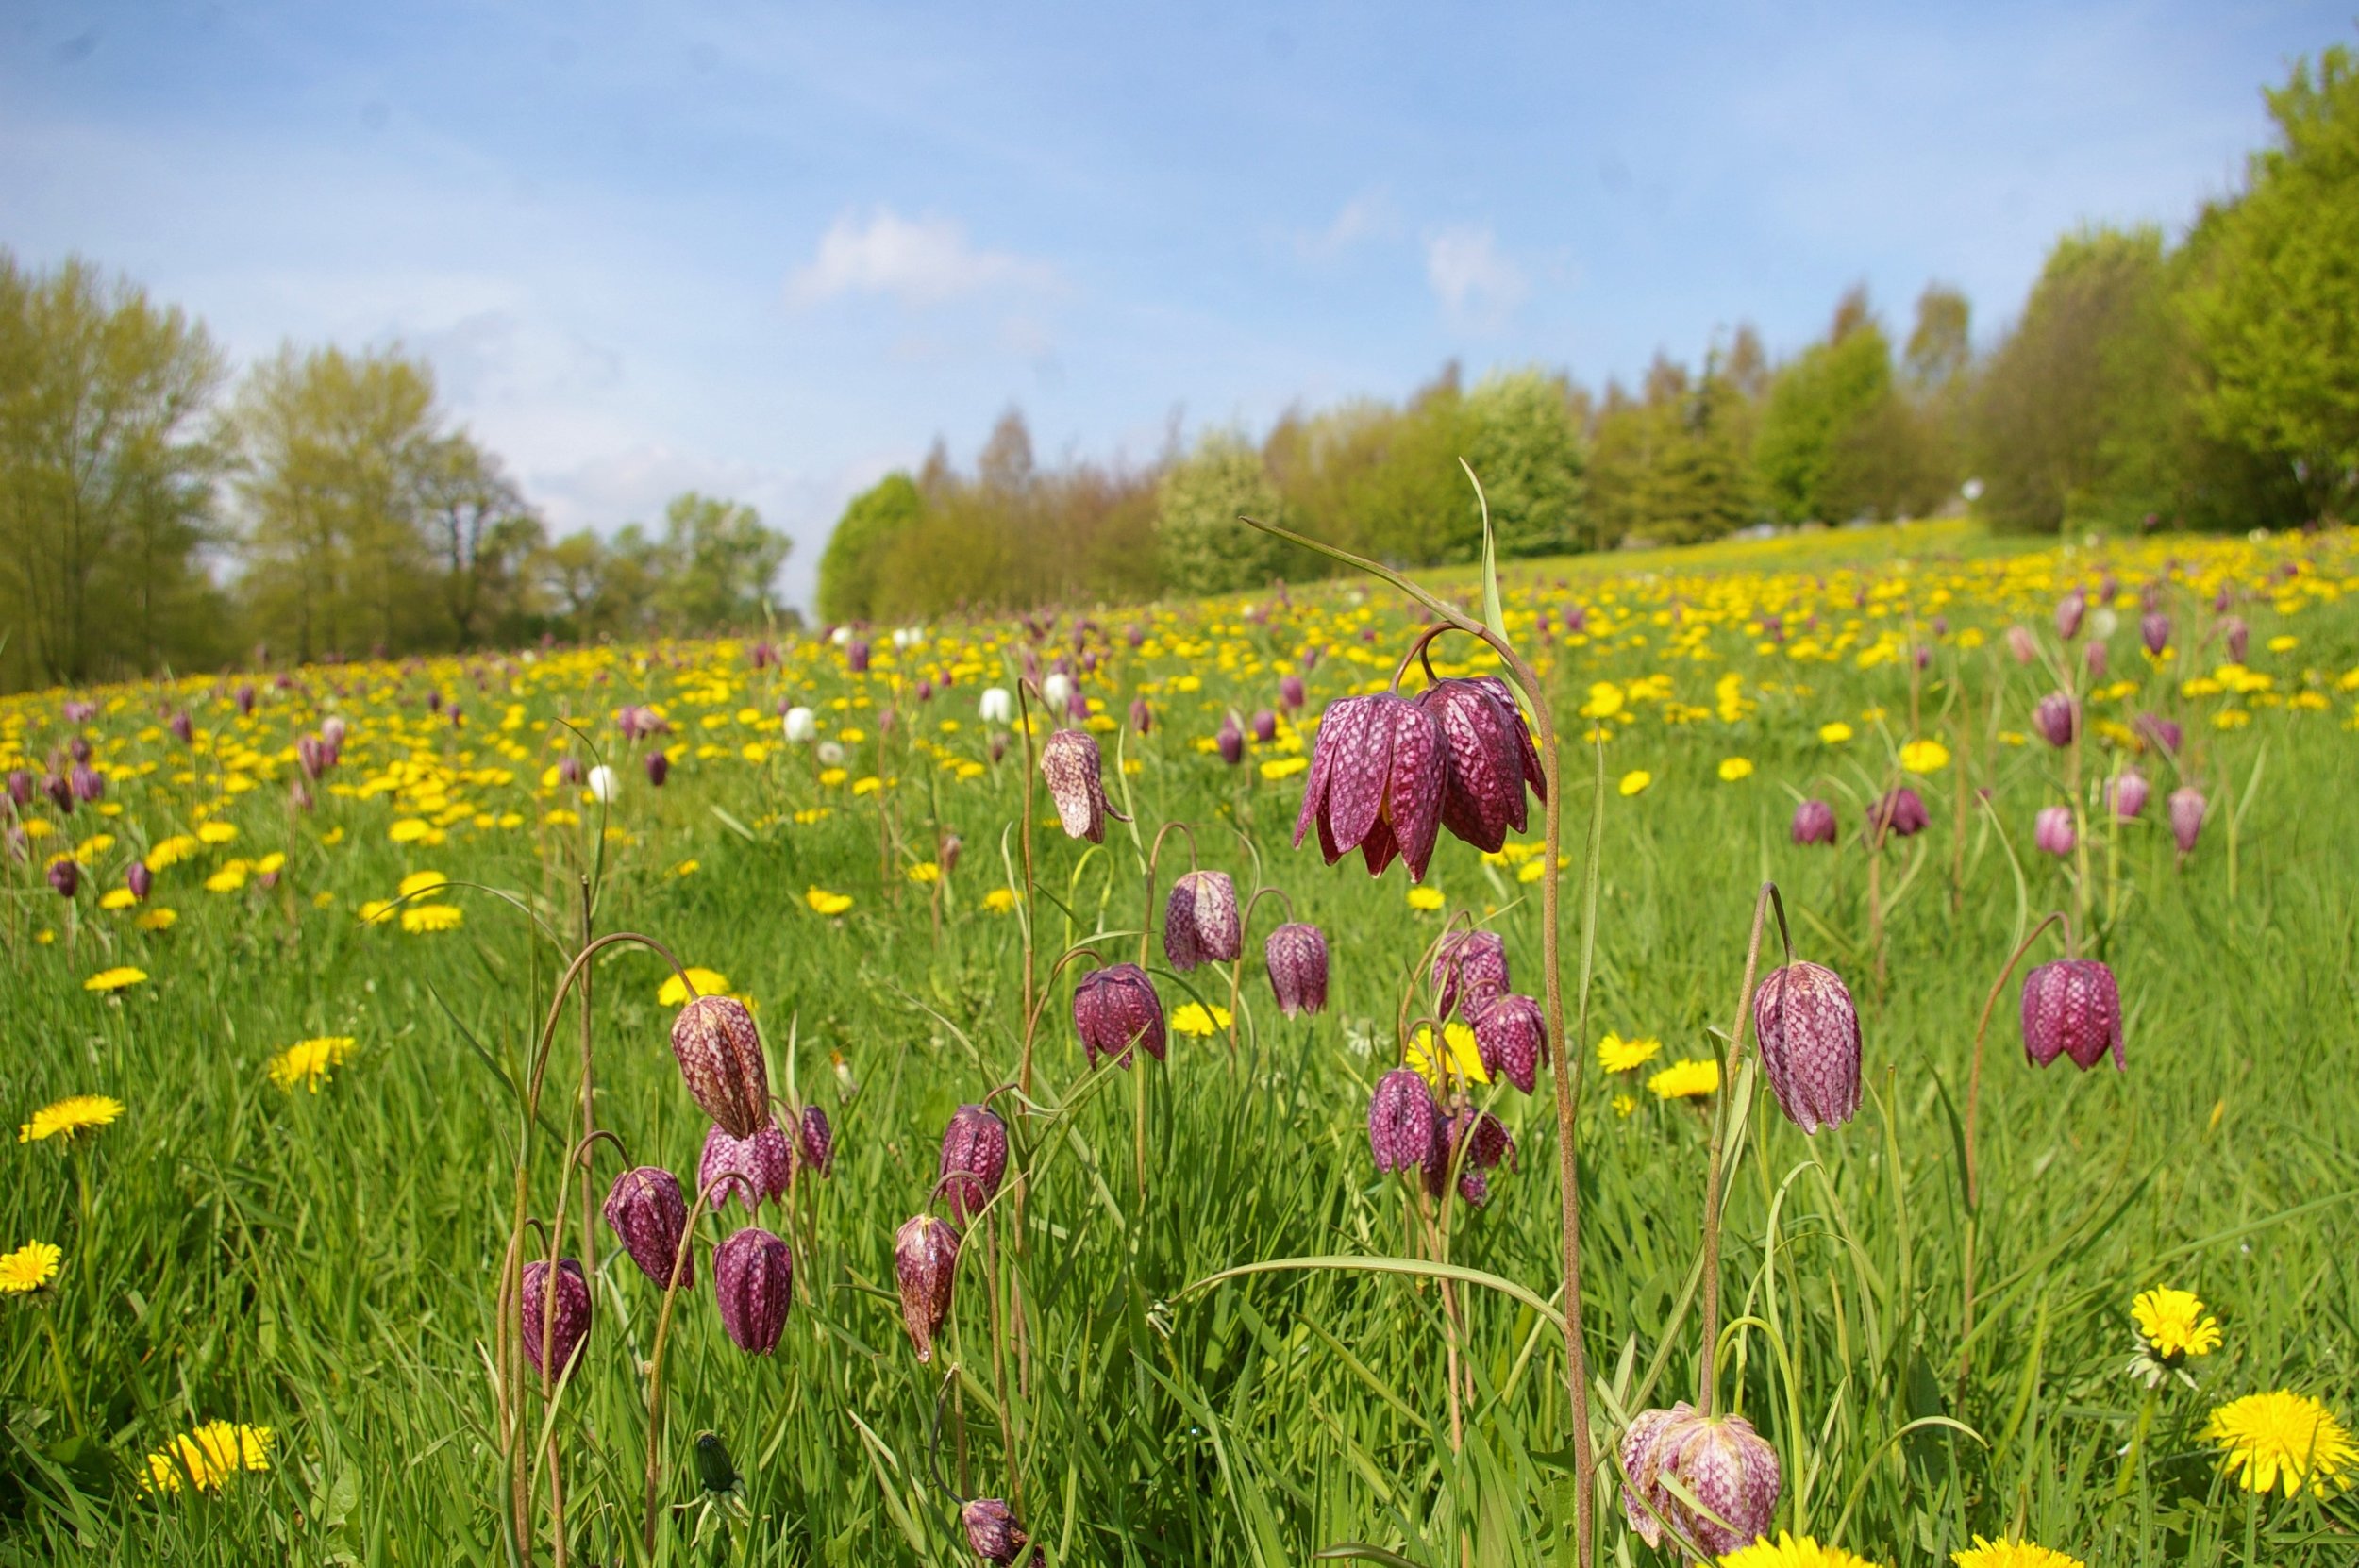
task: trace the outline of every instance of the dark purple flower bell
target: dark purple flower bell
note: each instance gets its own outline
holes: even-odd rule
[[[846,662],[849,673],[857,675],[866,673],[870,666],[871,650],[868,642],[863,640],[856,640],[849,644],[846,651]]]
[[[1432,961],[1430,982],[1435,992],[1434,1010],[1437,1017],[1447,1018],[1454,1009],[1470,1016],[1492,999],[1506,993],[1510,988],[1508,960],[1503,938],[1496,932],[1479,929],[1464,931],[1444,939]]]
[[[2063,692],[2052,692],[2040,699],[2033,711],[2033,725],[2046,742],[2056,749],[2070,745],[2078,729],[2078,710],[2071,697]]]
[[[733,1199],[751,1210],[765,1202],[783,1199],[790,1186],[794,1154],[782,1129],[771,1119],[745,1139],[735,1138],[717,1123],[709,1127],[698,1163],[698,1192],[710,1192],[715,1209]]]
[[[644,763],[646,774],[651,787],[661,788],[666,783],[670,765],[668,757],[661,750],[647,753]]]
[[[75,798],[83,803],[94,802],[104,797],[106,787],[105,776],[86,764],[77,764],[71,772],[70,783]]]
[[[1621,1444],[1624,1512],[1631,1527],[1651,1546],[1660,1545],[1667,1526],[1715,1558],[1751,1544],[1767,1530],[1782,1492],[1782,1473],[1776,1453],[1743,1416],[1708,1417],[1683,1400],[1671,1408],[1643,1410],[1631,1421]]]
[[[1509,687],[1498,676],[1439,679],[1416,699],[1417,706],[1435,720],[1444,739],[1446,768],[1441,821],[1454,835],[1488,854],[1499,851],[1509,830],[1522,831],[1527,822],[1526,786],[1546,802],[1546,782],[1538,752]]]
[[[1380,875],[1397,855],[1406,863],[1413,881],[1422,881],[1439,831],[1447,764],[1440,726],[1429,712],[1397,694],[1386,692],[1335,701],[1327,708],[1318,729],[1310,774],[1293,841],[1297,847],[1315,823],[1322,854],[1330,865],[1351,849],[1360,848],[1370,875]]]
[[[744,1004],[728,995],[695,996],[682,1008],[671,1029],[671,1043],[686,1085],[699,1108],[733,1138],[748,1138],[770,1123],[766,1066],[754,1019]]]
[[[896,1232],[895,1249],[896,1284],[906,1327],[921,1363],[930,1362],[933,1343],[950,1315],[961,1239],[960,1232],[950,1223],[930,1213],[922,1213],[905,1222]]]
[[[1880,836],[1906,838],[1925,829],[1930,824],[1930,815],[1920,795],[1911,787],[1903,785],[1894,789],[1871,806],[1868,814],[1868,828],[1871,839]]]
[[[1435,1159],[1439,1141],[1439,1113],[1425,1079],[1413,1070],[1398,1067],[1380,1077],[1371,1097],[1368,1117],[1370,1147],[1380,1173],[1421,1170]]]
[[[6,776],[7,793],[11,804],[21,809],[30,804],[36,788],[36,780],[31,773],[24,769],[10,769]]]
[[[1140,1043],[1158,1061],[1164,1059],[1166,1044],[1163,1009],[1148,976],[1135,964],[1126,963],[1100,968],[1084,976],[1076,989],[1072,1009],[1076,1029],[1083,1045],[1088,1065],[1094,1069],[1100,1056],[1111,1057],[1127,1068],[1131,1065],[1130,1049]]]
[[[1054,732],[1043,747],[1039,763],[1063,829],[1069,837],[1102,844],[1107,816],[1125,823],[1129,819],[1111,805],[1103,784],[1100,748],[1095,737],[1083,730],[1066,728]]]
[[[1289,673],[1281,678],[1280,689],[1280,702],[1290,712],[1301,709],[1307,697],[1305,684],[1299,675]]]
[[[646,1277],[661,1289],[669,1276],[675,1285],[685,1286],[694,1278],[693,1252],[683,1254],[679,1245],[687,1226],[687,1205],[678,1179],[668,1169],[643,1165],[619,1174],[603,1205],[604,1217],[623,1247]]]
[[[2059,601],[2055,610],[2055,624],[2060,637],[2067,641],[2077,636],[2082,626],[2087,606],[2085,596],[2076,589]]]
[[[1233,879],[1219,871],[1196,870],[1177,877],[1167,899],[1163,933],[1164,952],[1175,970],[1185,973],[1207,961],[1234,961],[1242,956],[1242,924]]]
[[[1791,836],[1793,843],[1803,845],[1816,843],[1834,844],[1838,842],[1838,824],[1833,807],[1826,801],[1813,798],[1799,803],[1792,818]]]
[[[185,709],[175,712],[169,721],[167,726],[176,739],[184,745],[192,743],[193,731],[192,720]]]
[[[2176,756],[2183,742],[2183,731],[2180,724],[2151,713],[2140,715],[2137,726],[2150,743],[2169,755]]]
[[[1468,1109],[1444,1119],[1439,1143],[1445,1154],[1428,1168],[1428,1193],[1437,1199],[1449,1164],[1455,1160],[1459,1173],[1457,1187],[1462,1199],[1480,1208],[1488,1200],[1488,1173],[1503,1162],[1515,1169],[1516,1152],[1513,1139],[1502,1122],[1488,1112]]]
[[[1233,712],[1225,716],[1214,737],[1215,749],[1225,763],[1232,767],[1242,763],[1245,748],[1245,738]]]
[[[2249,644],[2250,627],[2241,617],[2228,616],[2221,622],[2221,633],[2231,659],[2240,664],[2245,661]]]
[[[69,779],[62,775],[52,773],[43,779],[42,788],[52,806],[61,815],[72,815],[76,798]]]
[[[542,1373],[545,1392],[576,1362],[592,1326],[592,1299],[579,1260],[569,1257],[559,1260],[553,1313],[548,1305],[549,1264],[544,1259],[527,1263],[522,1276],[521,1336],[526,1354],[536,1373]],[[544,1368],[544,1337],[551,1365]]]
[[[2150,798],[2150,785],[2141,772],[2130,767],[2121,773],[2109,784],[2108,794],[2113,813],[2116,820],[2126,821],[2139,817]]]
[[[1536,999],[1507,993],[1488,1001],[1472,1013],[1472,1025],[1481,1059],[1487,1073],[1504,1077],[1526,1094],[1533,1091],[1537,1066],[1548,1059],[1548,1042],[1545,1014]]]
[[[2026,1055],[2034,1066],[2048,1066],[2060,1055],[2068,1056],[2083,1071],[2093,1067],[2110,1049],[2117,1070],[2126,1070],[2121,1008],[2116,977],[2108,965],[2094,959],[2062,959],[2035,968],[2026,976],[2022,995],[2022,1023]]]
[[[1134,697],[1129,707],[1129,722],[1133,731],[1142,736],[1149,734],[1153,726],[1152,711],[1144,697]]]
[[[1327,1004],[1330,958],[1323,933],[1313,924],[1295,922],[1275,927],[1265,941],[1265,963],[1273,993],[1281,1014],[1289,1018],[1323,1012]]]
[[[2170,828],[2179,852],[2182,856],[2194,852],[2207,810],[2207,801],[2201,791],[2191,785],[2174,791],[2167,800],[2167,812]]]
[[[969,1104],[961,1106],[947,1124],[942,1142],[936,1191],[944,1196],[955,1219],[965,1225],[989,1203],[999,1189],[1007,1166],[1009,1143],[1005,1124],[984,1106]]]
[[[1756,991],[1753,1016],[1763,1066],[1785,1115],[1806,1133],[1843,1125],[1856,1113],[1862,1094],[1862,1036],[1856,1009],[1849,991],[1834,971],[1815,963],[1799,961],[1772,971]]]
[[[997,1498],[979,1498],[964,1505],[960,1519],[970,1548],[985,1561],[996,1565],[1012,1564],[1028,1543],[1029,1537],[1008,1504]]]
[[[1265,744],[1275,741],[1277,733],[1277,718],[1273,712],[1265,709],[1257,710],[1251,719],[1251,732],[1256,742]]]
[[[2171,620],[2160,612],[2149,612],[2142,617],[2140,626],[2142,642],[2150,655],[2159,656],[2169,643],[2172,627]]]
[[[125,886],[137,901],[146,902],[152,889],[153,873],[143,859],[134,859],[125,870]]]
[[[831,1125],[824,1110],[814,1105],[806,1107],[796,1124],[795,1150],[799,1161],[823,1178],[831,1176],[834,1154],[834,1140]]]
[[[763,1229],[748,1226],[729,1236],[714,1250],[713,1272],[716,1299],[723,1326],[739,1348],[755,1355],[770,1355],[780,1340],[792,1302],[793,1256],[785,1241]]]
[[[46,873],[47,881],[59,894],[68,899],[75,897],[78,890],[80,872],[79,863],[70,858],[61,858],[49,863]]]

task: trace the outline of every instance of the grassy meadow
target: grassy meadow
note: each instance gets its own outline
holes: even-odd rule
[[[955,1498],[1005,1497],[1050,1564],[1548,1563],[1573,1561],[1554,1101],[1445,1073],[1514,1136],[1483,1205],[1430,1203],[1370,1159],[1369,1093],[1414,1042],[1430,944],[1471,921],[1504,936],[1516,992],[1543,991],[1541,823],[1488,857],[1445,833],[1423,885],[1289,846],[1322,706],[1388,681],[1423,612],[1382,583],[1345,577],[1273,595],[815,638],[563,648],[49,692],[0,701],[0,769],[24,771],[0,917],[0,1113],[25,1129],[2,1159],[0,1563],[973,1563]],[[1581,1165],[1582,1308],[1598,1442],[1698,1385],[1698,1264],[1713,1115],[1730,1126],[1718,1388],[1780,1456],[1777,1565],[2343,1564],[2359,1560],[2359,1458],[2343,1436],[2359,1405],[2359,549],[2348,533],[2037,546],[1932,525],[1514,567],[1503,575],[1506,629],[1543,676],[1562,739],[1565,1010]],[[694,1174],[706,1127],[668,1049],[675,971],[649,946],[607,945],[555,1015],[551,998],[586,933],[638,932],[756,1009],[778,1095],[831,1119],[835,1157],[759,1215],[709,1216],[666,1335],[657,1498],[647,1510],[648,1359],[664,1301],[594,1211],[626,1162]],[[1866,1099],[1849,1125],[1804,1137],[1747,1066],[1718,1080],[1761,883],[1779,885],[1795,954],[1838,971],[1861,1010]],[[2128,1069],[2028,1065],[2016,1011],[2023,970],[2066,952],[2045,930],[1996,1000],[1980,1085],[1977,1211],[1966,1204],[1965,1125],[1977,1020],[2012,951],[2052,910],[2119,976]],[[1011,1127],[1010,1193],[967,1230],[949,1326],[921,1365],[895,1300],[895,1230],[928,1206],[950,1114],[987,1096]],[[523,1152],[528,1245],[583,1260],[594,1326],[556,1405],[500,1380],[500,1303]],[[988,690],[1015,691],[1027,659],[1077,684],[1127,826],[1069,840]],[[1144,953],[1172,1027],[1167,1060],[1087,1068],[1069,1009],[1079,976]],[[752,1222],[792,1244],[795,1302],[775,1354],[738,1350],[714,1309],[711,1243]],[[1242,963],[1173,972],[1159,939],[1164,889],[1191,862],[1255,890]],[[1316,923],[1333,952],[1328,1009],[1280,1017],[1260,943],[1285,918]],[[2258,1493],[2213,1412],[2282,1391],[2302,1445]],[[2143,1350],[2132,1301],[2158,1287],[2193,1292],[2219,1329],[2207,1354]],[[1524,1289],[1320,1266],[1200,1281],[1257,1260],[1438,1254]],[[1626,1524],[1611,1462],[1598,1478],[1599,1561],[1675,1563]],[[1924,799],[1926,829],[1869,843],[1868,804],[1902,783]],[[2067,684],[2083,701],[2075,744],[2043,740],[2033,705]],[[333,715],[346,726],[338,764],[309,780],[296,747]],[[1497,656],[1460,635],[1434,644],[1437,675],[1496,673]],[[2133,767],[2152,784],[2139,816],[2113,821],[2108,782]],[[2193,849],[2178,849],[2167,800],[2184,787],[2205,797]],[[1833,805],[1835,844],[1792,842],[1802,797]],[[560,1179],[584,1121],[584,1049],[594,1079],[586,1183]],[[2073,853],[2038,847],[2034,813],[2072,806]],[[2053,612],[2076,590],[2089,613],[2068,642]],[[73,799],[75,737],[100,798]],[[2170,620],[2161,656],[2140,642],[2147,610]]]

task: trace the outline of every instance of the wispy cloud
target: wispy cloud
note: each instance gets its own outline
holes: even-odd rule
[[[1452,325],[1488,331],[1503,326],[1531,290],[1524,270],[1500,251],[1489,226],[1460,225],[1441,230],[1428,237],[1425,266],[1429,284]]]
[[[825,234],[811,261],[795,272],[787,286],[790,300],[805,307],[846,295],[887,294],[911,308],[927,308],[988,290],[1052,290],[1058,282],[1057,271],[1046,262],[1006,252],[979,249],[971,243],[963,225],[948,217],[926,216],[911,221],[881,206],[864,218],[851,211],[840,215]]]
[[[1331,261],[1365,241],[1382,238],[1398,230],[1398,214],[1388,191],[1380,188],[1360,193],[1345,203],[1331,223],[1321,230],[1302,230],[1295,236],[1295,250],[1301,259],[1312,262]]]

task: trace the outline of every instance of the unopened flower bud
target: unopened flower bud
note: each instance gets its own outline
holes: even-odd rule
[[[1790,830],[1792,841],[1797,844],[1836,844],[1838,838],[1838,824],[1833,807],[1826,801],[1815,798],[1802,800],[1795,809]]]
[[[2071,744],[2078,727],[2078,710],[2072,699],[2065,692],[2052,692],[2040,699],[2033,711],[2033,726],[2052,747],[2062,748]]]
[[[785,1241],[759,1227],[746,1227],[727,1238],[715,1250],[713,1260],[714,1288],[719,1311],[726,1332],[742,1350],[758,1355],[771,1354],[781,1337],[792,1301],[793,1257]]]
[[[566,1257],[558,1265],[555,1309],[548,1308],[549,1265],[544,1259],[527,1263],[522,1277],[521,1336],[526,1353],[535,1372],[544,1374],[544,1390],[551,1388],[575,1362],[592,1326],[592,1299],[579,1261]],[[548,1358],[544,1366],[544,1339]]]
[[[1492,999],[1506,993],[1510,989],[1509,967],[1503,938],[1495,932],[1481,929],[1461,932],[1443,940],[1432,963],[1430,981],[1435,992],[1434,1012],[1445,1019],[1455,1009],[1470,1016]]]
[[[2169,617],[2158,612],[2149,612],[2142,617],[2140,626],[2142,642],[2150,654],[2159,656],[2169,643],[2172,627]]]
[[[834,1151],[834,1141],[831,1124],[822,1109],[814,1105],[806,1107],[796,1125],[796,1154],[802,1163],[823,1178],[831,1175]]]
[[[143,902],[147,899],[152,888],[153,875],[144,860],[133,860],[125,871],[125,884],[135,899]]]
[[[979,1498],[964,1505],[960,1518],[970,1548],[986,1561],[995,1565],[1012,1564],[1028,1543],[1029,1538],[1013,1512],[1004,1501],[995,1498]]]
[[[989,1203],[1000,1187],[1008,1160],[1008,1133],[1001,1119],[982,1105],[961,1105],[945,1127],[939,1155],[937,1192],[943,1194],[954,1217],[963,1225]]]
[[[1545,1015],[1538,1002],[1527,996],[1504,994],[1488,1001],[1473,1012],[1472,1023],[1480,1056],[1486,1072],[1504,1077],[1527,1094],[1533,1091],[1538,1064],[1547,1059],[1548,1043]]]
[[[2077,843],[2077,833],[2071,809],[2067,806],[2053,805],[2041,809],[2035,815],[2034,843],[2040,850],[2061,858],[2072,855]]]
[[[693,1254],[683,1254],[679,1245],[687,1226],[687,1206],[678,1179],[668,1169],[643,1165],[619,1174],[603,1205],[604,1217],[623,1247],[647,1278],[661,1289],[670,1276],[673,1284],[684,1286],[693,1278]]]
[[[2150,797],[2150,786],[2143,774],[2133,768],[2124,770],[2109,786],[2109,801],[2116,819],[2125,821],[2139,817]]]
[[[662,788],[668,776],[670,763],[665,752],[656,751],[646,755],[644,765],[651,787]]]
[[[950,1223],[928,1212],[906,1221],[896,1233],[895,1250],[895,1277],[906,1327],[921,1363],[930,1361],[934,1341],[950,1315],[961,1236]]]
[[[2190,785],[2175,791],[2167,797],[2167,808],[2170,828],[2179,852],[2183,856],[2194,852],[2208,807],[2205,797],[2200,790]]]
[[[1755,993],[1753,1018],[1763,1068],[1785,1114],[1806,1133],[1845,1124],[1856,1113],[1862,1094],[1862,1038],[1855,1004],[1840,977],[1832,970],[1805,960],[1773,970]]]

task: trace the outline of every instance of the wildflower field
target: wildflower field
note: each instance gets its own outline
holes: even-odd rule
[[[2359,551],[2347,532],[2032,546],[1949,523],[1538,564],[1429,581],[1432,605],[1367,574],[1238,599],[808,637],[568,648],[55,692],[0,701],[6,825],[0,1215],[0,1562],[1485,1564],[1920,1565],[2347,1564],[2359,1560]]]

